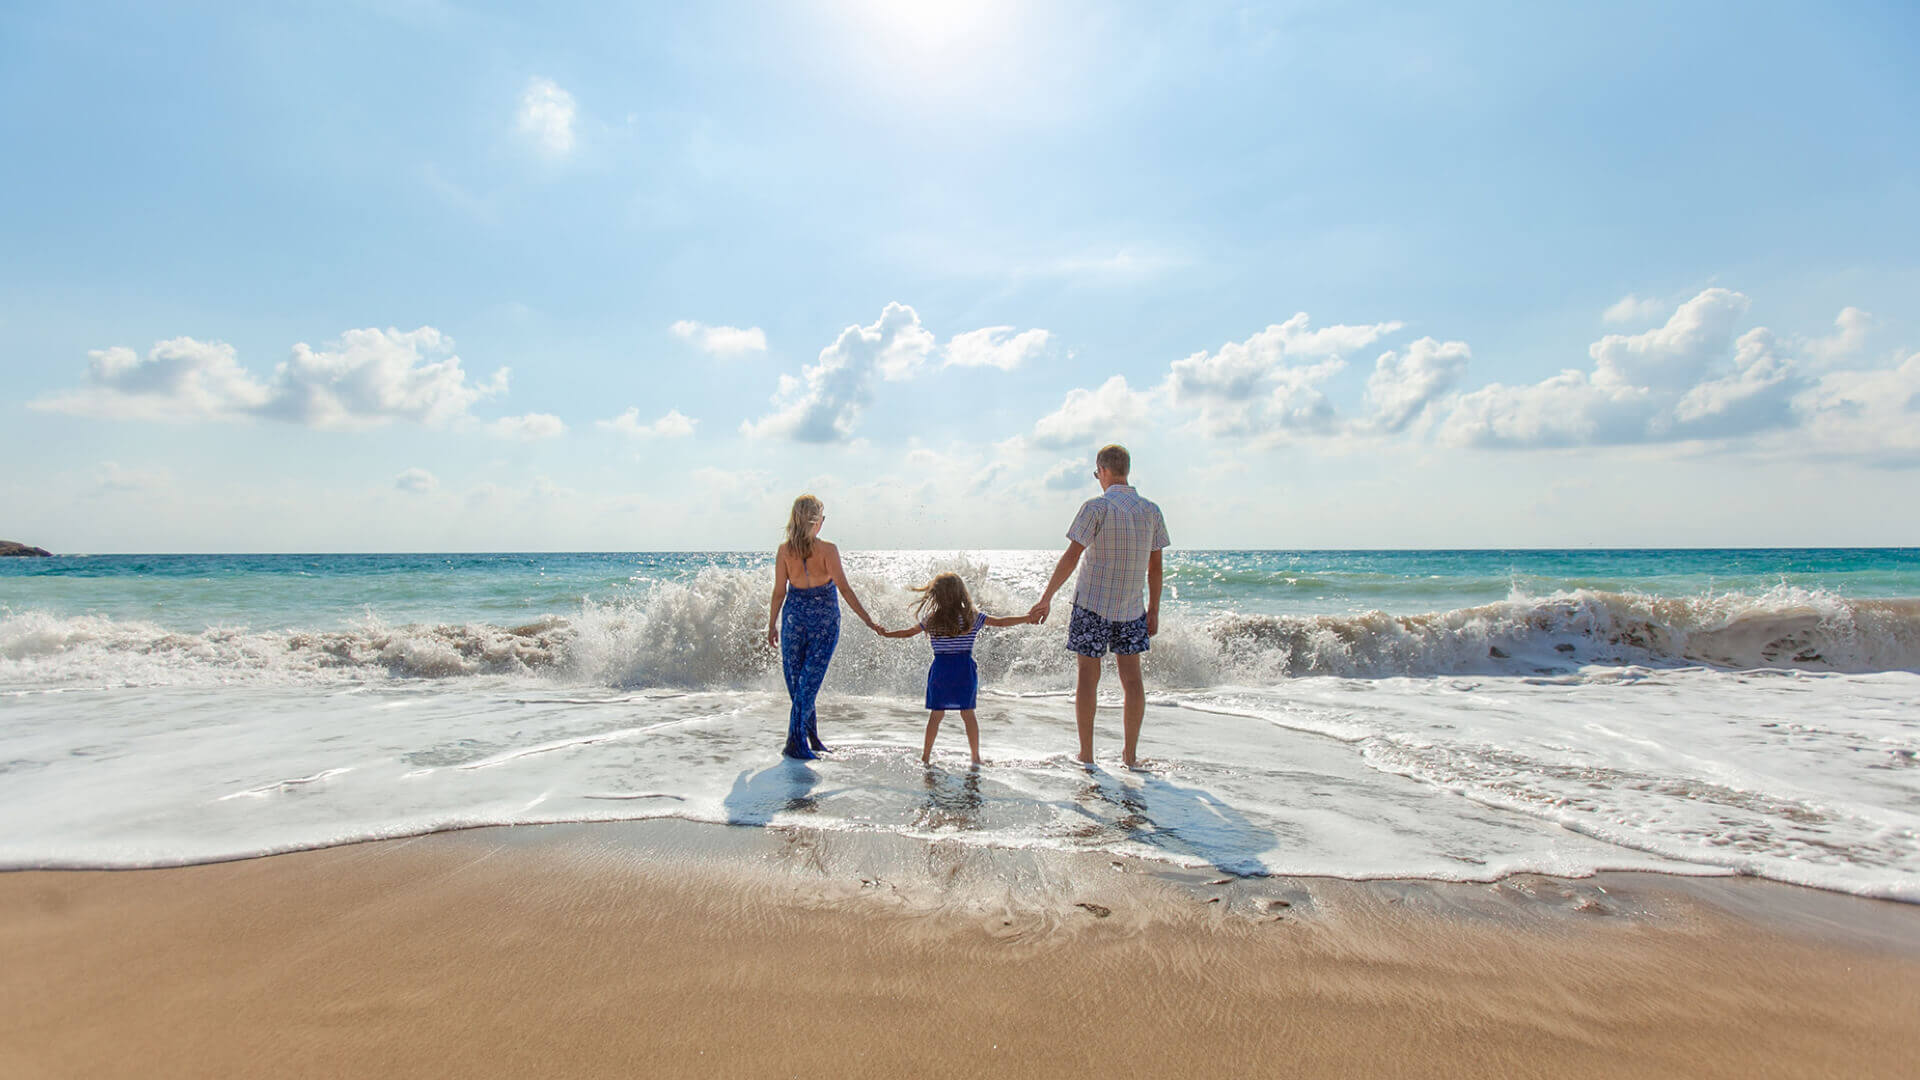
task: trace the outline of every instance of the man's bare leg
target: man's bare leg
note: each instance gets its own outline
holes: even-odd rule
[[[1077,659],[1077,678],[1075,696],[1075,708],[1080,747],[1078,760],[1087,764],[1093,764],[1093,735],[1097,701],[1097,689],[1101,674],[1101,659],[1079,655]]]
[[[1144,716],[1145,698],[1140,656],[1136,654],[1116,655],[1116,667],[1123,690],[1123,761],[1129,767],[1137,766],[1137,744]]]

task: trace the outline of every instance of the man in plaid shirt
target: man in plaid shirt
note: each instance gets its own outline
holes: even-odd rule
[[[1091,764],[1093,730],[1102,657],[1111,649],[1123,690],[1123,761],[1130,767],[1137,766],[1137,741],[1146,707],[1139,655],[1148,650],[1150,636],[1157,634],[1162,581],[1162,550],[1170,543],[1160,507],[1140,497],[1129,483],[1130,455],[1118,444],[1103,447],[1097,455],[1095,475],[1104,493],[1084,503],[1067,534],[1069,544],[1042,596],[1029,613],[1044,622],[1054,596],[1089,552],[1077,580],[1067,647],[1077,655],[1076,710],[1081,762]]]

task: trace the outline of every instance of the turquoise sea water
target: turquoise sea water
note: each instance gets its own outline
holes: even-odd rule
[[[512,622],[574,611],[583,601],[616,602],[660,583],[684,583],[709,570],[750,572],[770,565],[765,552],[657,553],[112,555],[0,560],[0,608],[145,620],[176,630],[240,625],[258,629],[337,628],[373,614],[390,623]],[[1846,598],[1920,597],[1920,549],[1766,549],[1373,551],[1169,551],[1169,604],[1211,613],[1299,615],[1380,612],[1408,615],[1471,607],[1519,595],[1538,596],[1581,590],[1683,597],[1730,593],[1760,594],[1784,586]],[[937,561],[962,559],[1011,585],[1038,590],[1055,552],[855,552],[852,565],[881,574],[897,571],[902,586]]]

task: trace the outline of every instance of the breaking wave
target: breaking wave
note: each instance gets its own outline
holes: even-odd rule
[[[1677,597],[1591,590],[1555,593],[1425,614],[1255,615],[1170,610],[1146,660],[1149,676],[1162,686],[1259,685],[1296,677],[1564,673],[1591,666],[1778,668],[1844,672],[1920,670],[1920,599],[1852,599],[1782,585],[1763,593],[1724,593]],[[778,687],[778,654],[763,642],[768,599],[764,573],[716,567],[682,583],[661,583],[620,601],[593,602],[514,626],[465,623],[388,625],[371,613],[356,625],[333,629],[255,631],[244,627],[213,627],[191,634],[140,621],[28,611],[0,613],[0,682],[14,688],[53,685],[188,685],[245,682],[326,684],[377,679],[439,679],[486,676],[620,687]],[[1051,624],[984,632],[976,651],[985,681],[1003,690],[1058,689],[1071,679],[1072,661],[1064,650],[1064,600]],[[848,692],[915,692],[925,671],[926,644],[883,641],[866,632],[848,613],[830,684]],[[911,593],[882,579],[855,582],[880,621],[903,626]],[[979,577],[976,599],[986,611],[1017,612],[1029,601]]]

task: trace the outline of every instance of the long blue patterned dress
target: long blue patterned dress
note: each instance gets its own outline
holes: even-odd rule
[[[812,759],[827,748],[818,737],[815,704],[839,637],[840,614],[836,586],[832,581],[813,588],[788,588],[781,616],[781,652],[786,685],[792,702],[788,735],[783,753],[790,758]]]

